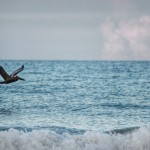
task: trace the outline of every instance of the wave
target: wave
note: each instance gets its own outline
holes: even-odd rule
[[[19,130],[14,129],[10,129],[7,131],[1,131],[0,134],[0,149],[3,150],[17,150],[15,149],[24,150],[149,150],[150,148],[150,127],[143,127],[130,134],[123,135],[121,134],[115,134],[97,133],[93,131],[88,131],[82,134],[72,135],[68,133],[58,134],[58,133],[47,130],[34,130],[30,132],[19,131]]]
[[[127,104],[117,103],[107,104],[109,103],[105,103],[100,105],[103,107],[113,108],[122,109],[130,108],[143,109],[149,109],[150,107],[149,105],[145,105],[131,104]]]
[[[80,129],[70,128],[55,126],[51,126],[39,127],[41,126],[27,127],[16,126],[12,127],[6,126],[1,126],[0,128],[0,132],[3,131],[9,131],[10,129],[14,129],[20,131],[27,132],[31,132],[36,130],[37,131],[41,130],[45,130],[54,132],[58,134],[62,134],[67,133],[71,135],[83,134],[87,131],[83,129]]]
[[[141,128],[138,126],[135,127],[131,127],[119,129],[115,129],[110,131],[106,131],[105,133],[112,134],[121,134],[126,135],[124,134],[129,134],[138,130],[139,129]]]

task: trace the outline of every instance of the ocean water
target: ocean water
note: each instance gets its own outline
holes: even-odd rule
[[[4,67],[6,71],[10,74],[24,63],[25,69],[18,75],[27,81],[19,81],[9,84],[0,84],[0,150],[150,150],[150,61],[134,61],[130,62],[126,61],[63,61],[17,61],[0,60],[0,65]],[[4,79],[0,78],[1,82]]]

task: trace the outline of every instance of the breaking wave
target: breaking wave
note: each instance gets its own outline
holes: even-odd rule
[[[101,133],[97,133],[93,131],[86,131],[85,133],[81,134],[74,134],[72,135],[68,133],[58,134],[58,133],[47,130],[34,130],[30,132],[18,131],[20,130],[15,129],[11,129],[3,131],[0,132],[0,150],[53,150],[149,150],[150,148],[150,127],[142,127],[135,131],[128,134],[122,135],[124,134],[113,134]]]

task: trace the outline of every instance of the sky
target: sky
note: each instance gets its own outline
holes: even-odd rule
[[[39,60],[150,60],[150,0],[0,0],[0,59]]]

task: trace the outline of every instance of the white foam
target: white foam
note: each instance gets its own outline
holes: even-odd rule
[[[13,129],[11,129],[8,131],[1,131],[0,134],[0,150],[150,150],[150,127],[145,127],[141,128],[137,131],[131,134],[125,135],[113,135],[91,132],[86,132],[85,134],[81,135],[74,135],[66,134],[60,135],[56,133],[45,130],[36,131],[28,132],[24,132]]]

